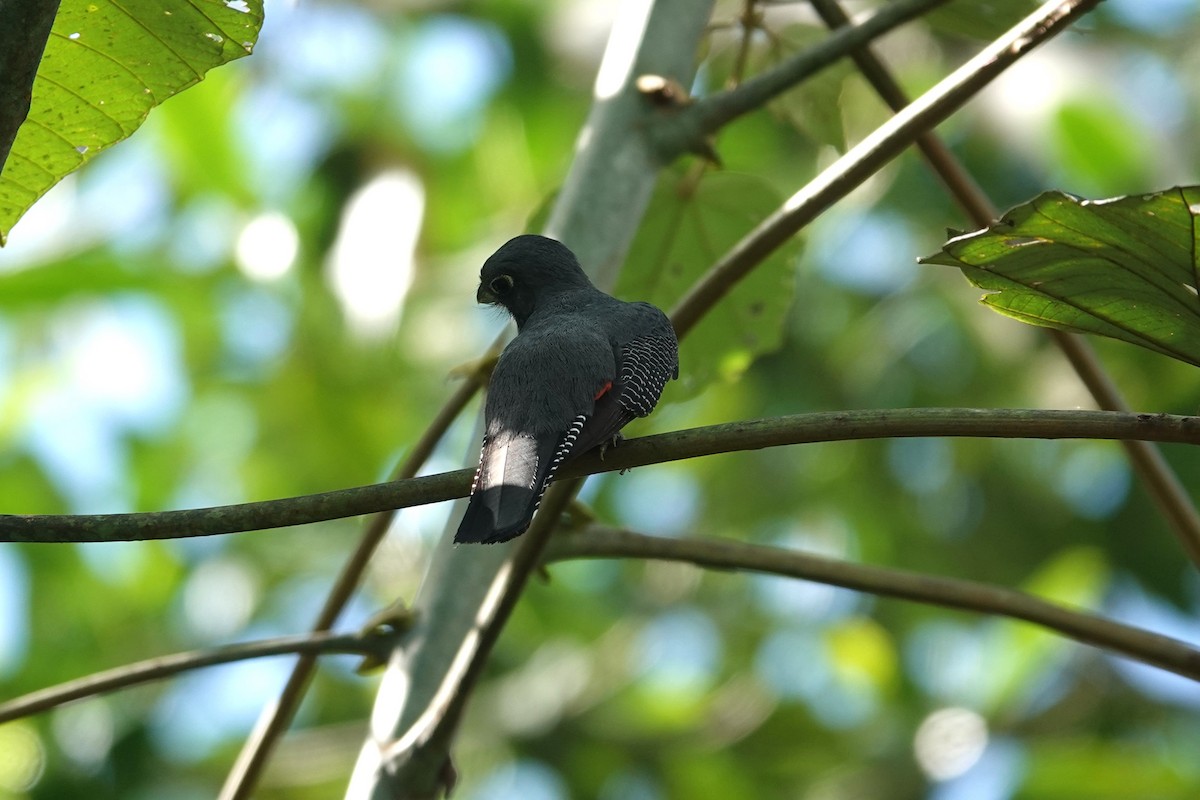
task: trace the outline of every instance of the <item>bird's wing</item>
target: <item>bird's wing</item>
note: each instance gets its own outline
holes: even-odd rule
[[[677,341],[667,322],[667,329],[657,326],[648,332],[623,341],[617,348],[617,373],[611,386],[597,396],[594,411],[583,428],[572,452],[575,456],[584,453],[597,446],[609,443],[626,424],[635,418],[649,415],[658,402],[667,381],[678,375]]]

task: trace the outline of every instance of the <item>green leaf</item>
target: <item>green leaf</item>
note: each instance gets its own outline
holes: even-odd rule
[[[783,199],[760,177],[725,172],[709,174],[698,181],[692,176],[675,172],[665,175],[656,188],[649,210],[636,236],[615,293],[624,299],[646,300],[669,310],[712,264],[781,203]],[[681,381],[668,384],[669,400],[681,400],[695,395],[716,378],[732,379],[740,375],[758,356],[779,348],[793,289],[793,265],[798,246],[795,240],[777,251],[733,289],[691,332],[680,346]]]
[[[151,109],[176,93],[200,81],[208,70],[251,53],[263,21],[262,0],[235,3],[213,0],[63,0],[34,83],[30,114],[20,129],[0,179],[0,245],[25,211],[57,182],[103,150],[132,134],[144,121]]]
[[[998,312],[1030,324],[1113,337],[1200,366],[1200,302],[1198,296],[1196,246],[1200,239],[1194,220],[1200,209],[1200,187],[1179,187],[1160,193],[1089,202],[1060,192],[1048,192],[1014,209],[989,228],[949,239],[941,252],[920,261],[958,267],[973,284],[990,292],[981,301]]]

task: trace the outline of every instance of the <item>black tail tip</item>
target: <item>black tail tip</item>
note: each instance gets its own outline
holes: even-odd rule
[[[507,528],[497,529],[489,527],[484,528],[462,525],[457,531],[453,540],[455,544],[497,544],[509,541],[523,534],[528,528],[528,524],[521,526],[511,526]]]

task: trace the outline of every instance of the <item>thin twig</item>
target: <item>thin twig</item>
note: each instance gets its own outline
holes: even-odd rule
[[[1182,484],[1157,447],[1142,441],[1122,441],[1135,472],[1194,564],[1200,568],[1200,514]],[[928,163],[966,215],[981,228],[990,225],[998,216],[995,206],[935,133],[928,131],[917,137],[916,143]],[[1089,344],[1079,336],[1056,330],[1046,330],[1049,337],[1064,354],[1101,409],[1128,412],[1128,405]],[[886,67],[867,46],[852,54],[857,65],[882,99],[895,111],[900,111],[909,101],[902,89]],[[850,25],[850,20],[836,0],[809,0],[830,29]]]
[[[183,672],[239,661],[299,653],[315,656],[325,654],[345,654],[376,655],[387,652],[396,636],[393,631],[373,630],[366,632],[350,634],[312,633],[267,639],[157,657],[111,669],[34,692],[0,704],[0,723],[52,709],[70,702],[167,678]]]
[[[1082,410],[921,408],[820,412],[727,423],[626,440],[603,455],[589,453],[563,467],[558,476],[562,479],[720,453],[806,443],[894,437],[934,437],[1123,439],[1200,444],[1200,417]],[[0,514],[0,541],[46,542],[157,539],[236,532],[225,525],[216,530],[205,527],[210,519],[252,518],[253,530],[312,522],[378,511],[381,503],[390,502],[397,508],[417,506],[467,496],[473,471],[465,469],[328,493],[250,504],[255,508],[270,507],[284,510],[279,516],[240,514],[240,506],[138,514],[13,516]],[[336,514],[331,512],[330,495],[337,495]]]
[[[910,145],[920,133],[935,126],[968,101],[1018,59],[1096,6],[1101,0],[1075,0],[1071,2],[1048,2],[863,140],[791,198],[783,206],[742,239],[706,273],[678,303],[671,315],[677,331],[684,334],[746,275],[788,239]]]
[[[798,578],[869,593],[1023,620],[1046,628],[1083,643],[1095,646],[1200,681],[1200,651],[1185,642],[1127,625],[1086,612],[1069,609],[1016,590],[969,581],[888,568],[846,562],[774,547],[706,538],[667,539],[599,526],[591,526],[554,537],[546,553],[546,562],[583,558],[635,558],[678,561],[721,570],[742,570]]]

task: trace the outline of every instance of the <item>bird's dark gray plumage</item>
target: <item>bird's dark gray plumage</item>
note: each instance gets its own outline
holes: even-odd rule
[[[667,381],[678,376],[678,347],[675,333],[665,313],[649,303],[620,301],[594,287],[569,249],[553,239],[525,234],[509,241],[483,263],[477,301],[504,306],[516,321],[518,333],[501,354],[491,378],[485,409],[485,437],[468,507],[454,541],[498,543],[521,535],[528,527],[547,486],[562,463],[597,446],[611,443],[626,423],[653,410]]]

